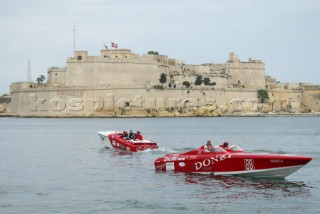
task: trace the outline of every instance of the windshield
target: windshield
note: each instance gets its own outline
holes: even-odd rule
[[[214,151],[217,152],[225,152],[227,151],[222,148],[218,146],[214,146]]]
[[[200,148],[204,149],[202,150],[207,153],[212,152],[225,152],[227,151],[222,148],[218,146],[213,146],[210,148],[206,147],[208,146],[204,146]]]
[[[228,151],[243,151],[243,149],[242,149],[236,145],[231,145],[230,147],[229,145]]]

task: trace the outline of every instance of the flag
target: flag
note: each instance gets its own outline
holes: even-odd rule
[[[117,44],[113,42],[111,42],[111,46],[114,48],[118,48],[118,44]]]
[[[103,43],[106,49],[109,49],[106,47],[108,46],[104,44],[106,43]]]

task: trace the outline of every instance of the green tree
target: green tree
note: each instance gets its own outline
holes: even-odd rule
[[[203,80],[204,85],[210,85],[210,83],[211,79],[207,77],[206,76]]]
[[[160,75],[160,79],[159,80],[162,85],[165,83],[166,83],[167,79],[167,75],[163,73]]]
[[[203,83],[203,79],[202,75],[198,75],[196,78],[195,83],[193,84],[197,85],[201,85]]]
[[[268,92],[266,90],[260,89],[262,90],[258,90],[258,98],[259,98],[261,103],[264,103],[268,98],[269,100]]]
[[[156,51],[148,51],[148,54],[157,55],[158,55],[160,54]]]
[[[45,80],[45,76],[41,75],[35,80],[38,82],[38,85],[43,84],[41,83]]]
[[[187,87],[185,88],[189,88],[191,84],[189,83],[191,82],[185,81],[181,84]]]

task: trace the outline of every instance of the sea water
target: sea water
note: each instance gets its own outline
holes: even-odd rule
[[[320,146],[320,117],[211,117],[203,118],[97,118],[79,119],[21,118],[0,118],[0,213],[159,213],[320,213],[320,187],[319,152]],[[230,144],[235,144],[248,151],[257,152],[272,152],[309,155],[313,158],[311,162],[285,179],[260,179],[236,177],[215,177],[208,175],[181,173],[159,173],[154,171],[154,160],[170,152],[185,152],[203,145],[210,139],[216,146],[227,140]],[[109,130],[131,130],[141,132],[146,139],[157,141],[159,150],[129,153],[103,148],[96,131]]]

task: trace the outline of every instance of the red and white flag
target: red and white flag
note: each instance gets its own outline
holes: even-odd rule
[[[118,44],[117,44],[113,42],[111,42],[111,46],[114,48],[118,48]]]

